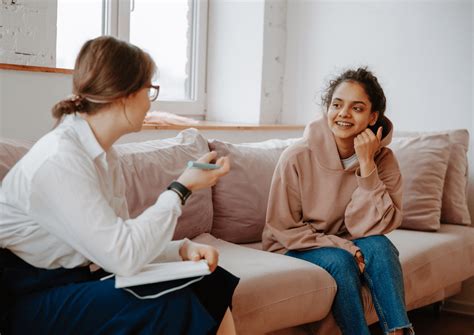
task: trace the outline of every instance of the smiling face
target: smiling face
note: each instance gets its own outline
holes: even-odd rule
[[[344,81],[335,88],[328,110],[328,125],[334,135],[340,154],[349,152],[354,153],[354,138],[363,131],[370,125],[376,124],[378,113],[372,110],[372,105],[362,85],[353,81]]]

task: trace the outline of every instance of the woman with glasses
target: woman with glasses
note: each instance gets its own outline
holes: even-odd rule
[[[0,194],[0,239],[1,289],[8,298],[3,321],[7,334],[235,334],[235,329],[229,307],[238,279],[218,266],[218,253],[215,248],[186,240],[172,241],[173,234],[187,197],[194,191],[212,186],[230,170],[228,158],[222,157],[216,161],[221,168],[214,170],[187,169],[164,193],[156,195],[157,202],[134,219],[130,219],[125,196],[125,182],[113,144],[123,135],[140,130],[151,101],[158,99],[159,87],[151,82],[157,68],[150,56],[137,47],[111,37],[99,37],[85,43],[77,57],[73,78],[73,95],[53,106],[53,116],[58,119],[56,128],[39,140],[5,177]],[[134,292],[114,288],[114,278],[104,279],[110,274],[128,276],[136,273],[149,263],[206,259],[212,273],[204,277],[139,286]],[[206,164],[217,157],[214,151],[199,159]]]

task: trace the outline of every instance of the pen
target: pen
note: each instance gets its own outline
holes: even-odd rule
[[[190,168],[196,168],[205,170],[218,169],[222,166],[220,166],[215,164],[203,163],[201,163],[193,161],[189,161],[187,164],[187,167]]]

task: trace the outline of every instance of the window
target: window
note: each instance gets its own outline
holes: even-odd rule
[[[56,58],[57,67],[73,68],[75,58],[82,44],[88,39],[105,34],[115,36],[139,46],[150,54],[157,64],[159,71],[159,82],[161,86],[159,102],[151,108],[180,114],[204,117],[205,101],[205,71],[207,20],[207,0],[85,0],[81,1],[69,0],[58,0],[58,13],[57,26],[58,32]]]

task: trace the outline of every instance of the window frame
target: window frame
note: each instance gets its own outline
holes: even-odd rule
[[[158,96],[158,101],[152,102],[150,110],[157,110],[171,112],[179,115],[192,117],[198,119],[205,120],[206,102],[206,73],[208,10],[208,0],[188,0],[191,6],[192,24],[192,30],[190,42],[191,57],[190,62],[190,74],[189,93],[190,99],[186,100],[161,100]],[[134,0],[103,0],[103,16],[102,35],[111,35],[123,40],[129,41],[130,37],[129,31],[130,27],[130,9],[134,4]]]

